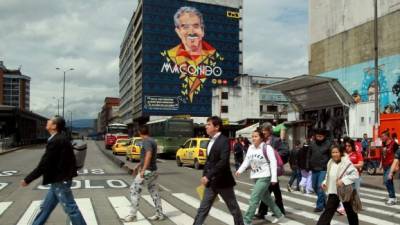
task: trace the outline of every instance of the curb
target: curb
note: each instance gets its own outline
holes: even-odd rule
[[[98,142],[95,141],[95,144],[98,149],[99,150],[107,157],[113,162],[120,167],[120,168],[125,170],[126,172],[131,173],[132,169],[131,169],[127,166],[126,165],[124,161],[119,159],[115,157],[114,156],[110,151],[104,149],[100,146],[99,146]]]
[[[30,147],[43,145],[45,144],[31,144],[33,145],[20,146],[10,149],[3,151],[0,152],[0,155],[3,155],[13,152],[20,150],[24,148],[30,148]]]

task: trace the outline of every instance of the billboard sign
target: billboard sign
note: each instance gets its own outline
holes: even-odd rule
[[[232,85],[235,77],[239,75],[239,22],[240,16],[237,9],[222,6],[179,0],[145,0],[143,6],[143,114],[147,116],[152,115],[178,115],[187,114],[193,116],[211,116],[212,87],[223,85]]]

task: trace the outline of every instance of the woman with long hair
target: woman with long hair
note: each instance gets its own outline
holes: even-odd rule
[[[281,211],[271,197],[271,194],[268,189],[270,185],[273,185],[277,183],[277,161],[275,155],[274,150],[271,146],[264,143],[264,136],[261,130],[257,129],[252,134],[252,138],[253,144],[249,148],[244,161],[238,170],[234,175],[239,176],[249,167],[251,167],[251,172],[250,177],[255,181],[255,185],[253,188],[249,202],[249,207],[245,214],[244,219],[245,225],[250,225],[255,214],[255,212],[261,201],[270,207],[276,217],[271,223],[278,223],[284,216]]]

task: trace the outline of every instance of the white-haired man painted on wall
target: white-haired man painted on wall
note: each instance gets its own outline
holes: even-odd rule
[[[180,68],[180,79],[184,81],[180,93],[188,98],[189,102],[193,102],[194,95],[198,94],[202,88],[202,84],[207,80],[206,71],[202,69],[198,70],[197,68],[204,66],[215,67],[217,62],[223,60],[222,56],[219,55],[214,47],[202,39],[205,37],[205,27],[202,13],[196,8],[187,6],[183,6],[177,10],[174,16],[175,31],[181,40],[181,43],[171,49],[161,52],[161,55],[165,57],[168,63],[169,63]],[[218,72],[223,73],[219,69]]]

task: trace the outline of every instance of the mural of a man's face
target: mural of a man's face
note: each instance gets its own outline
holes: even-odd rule
[[[192,55],[193,54],[199,54],[201,53],[202,45],[202,40],[204,36],[204,28],[199,17],[196,14],[192,13],[184,13],[177,19],[179,19],[179,23],[178,27],[175,28],[175,30],[186,50],[187,51]]]

